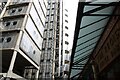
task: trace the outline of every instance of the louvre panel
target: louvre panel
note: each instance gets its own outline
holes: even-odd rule
[[[30,17],[29,17],[27,22],[26,25],[26,29],[29,34],[38,46],[41,50],[42,47],[42,38],[39,34],[39,33],[36,28]]]
[[[26,34],[24,34],[21,41],[20,48],[32,59],[39,65],[40,61],[40,58],[41,52],[34,44]]]
[[[41,35],[42,37],[43,35],[44,28],[40,19],[35,9],[34,5],[32,5],[30,12],[31,18],[32,16],[33,21],[35,24],[37,28]],[[34,15],[34,16],[33,17],[33,15]]]

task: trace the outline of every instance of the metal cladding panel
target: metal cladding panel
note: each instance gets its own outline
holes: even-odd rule
[[[23,34],[23,35],[20,45],[20,49],[21,49],[34,61],[39,65],[40,61],[40,58],[41,52],[30,39],[26,34]]]
[[[47,0],[43,0],[46,7],[48,6]]]
[[[43,36],[44,28],[40,19],[35,9],[34,5],[32,5],[30,12],[30,14],[32,18],[38,29],[42,36]]]
[[[45,17],[41,7],[38,0],[35,0],[34,3],[34,4],[39,16],[40,16],[41,20],[44,26],[45,18]]]
[[[19,33],[17,32],[2,32],[2,34],[0,34],[0,48],[4,49],[5,48],[14,48],[16,45],[17,40]]]
[[[7,9],[4,15],[5,16],[11,16],[23,14],[27,14],[26,13],[28,9],[28,5],[22,5],[24,6],[19,6],[15,7],[17,6],[13,7],[7,7]]]
[[[2,26],[2,30],[7,30],[16,29],[20,29],[23,23],[24,19],[25,18],[20,17],[22,18],[16,18],[8,19],[10,18],[6,19],[3,19],[2,23],[1,21]]]
[[[45,5],[43,0],[39,0],[39,4],[40,3],[43,10],[44,14],[46,14],[46,10]]]
[[[30,17],[28,17],[28,20],[26,24],[26,29],[28,33],[38,46],[41,50],[42,47],[42,42],[43,40],[36,28]]]

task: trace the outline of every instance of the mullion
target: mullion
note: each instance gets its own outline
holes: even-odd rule
[[[82,72],[80,70],[80,72],[71,77],[71,79],[72,79],[77,76]]]
[[[83,70],[83,68],[71,68],[74,69],[79,70]]]
[[[85,58],[85,57],[90,55],[90,53],[88,54],[83,56],[78,58],[78,59],[73,62],[73,63],[77,63],[76,62],[81,60]]]
[[[78,39],[82,38],[91,34],[104,28],[105,27],[100,27],[102,28],[99,28],[93,31],[82,36],[78,38]]]
[[[75,65],[78,65],[84,64],[85,65],[88,60],[87,59],[82,61],[78,64]]]
[[[88,14],[83,14],[83,16],[120,16],[119,14],[90,14],[86,13]]]
[[[94,45],[92,44],[98,43],[96,42],[98,41],[94,42],[78,50],[80,51],[88,47]],[[77,45],[77,47],[78,47],[78,46]]]
[[[89,49],[75,56],[74,58],[79,56],[95,48],[93,47]],[[79,52],[78,50],[77,52]]]
[[[80,63],[80,62],[89,58],[90,54],[82,58],[75,62],[73,62],[73,65]]]
[[[84,67],[85,63],[84,65],[75,65],[71,67]]]
[[[106,19],[109,18],[108,16],[99,20],[89,24],[80,28],[81,29],[85,28],[96,23]]]
[[[85,3],[85,6],[117,6],[115,5],[119,6],[118,2],[110,2],[112,3],[104,4],[97,4],[95,3],[91,4]]]
[[[99,7],[91,10],[84,13],[82,14],[88,14],[93,13],[99,11],[108,7],[110,7],[111,2],[109,5]]]
[[[72,64],[74,65],[80,63],[80,61],[81,61],[85,60],[89,58],[89,56],[87,56],[78,61]]]
[[[72,63],[76,62],[81,59],[89,55],[90,55],[91,52],[87,54],[80,57],[77,57],[79,58]]]
[[[77,46],[79,46],[88,42],[100,36],[101,34],[98,35],[88,40],[83,42],[83,43],[78,44]]]

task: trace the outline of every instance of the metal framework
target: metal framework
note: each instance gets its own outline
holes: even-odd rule
[[[92,58],[92,53],[96,47],[97,44],[100,40],[100,38],[106,28],[106,27],[109,22],[110,17],[113,16],[120,16],[119,14],[113,14],[114,10],[116,6],[120,6],[119,2],[115,2],[101,3],[97,2],[96,4],[93,0],[93,2],[79,2],[77,17],[76,22],[77,20],[76,24],[75,33],[73,46],[72,53],[71,63],[70,70],[71,73],[69,74],[69,78],[73,79],[77,77],[79,76],[77,75],[80,75],[85,68],[83,67],[87,66],[88,61],[90,61],[91,56]],[[81,36],[82,32],[82,30],[83,30],[89,27],[94,26],[92,25],[97,24],[102,21],[104,22],[107,18],[108,20],[105,25],[92,31],[87,32],[86,30],[87,33]],[[81,25],[83,22],[83,20],[82,20],[84,16],[87,17],[94,17],[98,16],[99,17],[104,17],[100,19],[97,19],[97,20],[90,23],[85,23],[88,25],[82,26]],[[112,13],[102,13],[101,11],[108,8],[112,8],[110,7],[114,7],[113,11],[109,11]],[[71,75],[72,71],[73,70],[80,70],[77,74]],[[92,36],[86,40],[81,42],[79,41],[83,39],[83,38],[86,39],[85,37],[90,36],[91,34]],[[85,11],[86,6],[90,8],[91,8],[91,9],[85,12],[84,9]],[[83,64],[78,64],[83,62],[84,62],[84,60],[88,60]],[[91,50],[92,50],[90,53],[86,53]],[[99,34],[98,32],[99,31],[102,30]],[[92,10],[91,6],[94,7]],[[95,45],[94,47],[90,47],[94,45]],[[95,35],[92,35],[93,33]],[[76,48],[79,47],[79,49]],[[84,51],[84,52],[82,51],[83,49]],[[95,39],[96,41],[93,40]],[[89,43],[88,45],[86,44]],[[80,56],[83,55],[85,56]],[[96,34],[97,32],[98,34]],[[97,12],[99,13],[96,13]],[[93,43],[90,43],[91,42]],[[85,47],[82,47],[83,46]]]

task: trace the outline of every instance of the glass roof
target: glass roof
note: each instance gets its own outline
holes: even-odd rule
[[[78,26],[78,25],[76,26],[78,30],[78,28],[79,26],[79,32],[77,33],[79,33],[77,37],[77,42],[74,48],[75,48],[75,53],[71,53],[74,54],[71,70],[70,78],[73,78],[71,79],[78,77],[79,74],[83,69],[88,60],[90,55],[93,51],[98,41],[106,26],[110,18],[110,16],[112,16],[113,11],[115,7],[116,6],[111,4],[114,2],[104,2],[104,0],[103,1],[102,3],[100,0],[96,0],[96,1],[84,4],[82,5],[84,5],[83,9],[83,13],[82,14],[78,13],[77,15],[78,17],[78,14],[83,16],[79,18],[81,18],[79,22],[81,24]],[[82,7],[81,8],[82,10]]]

